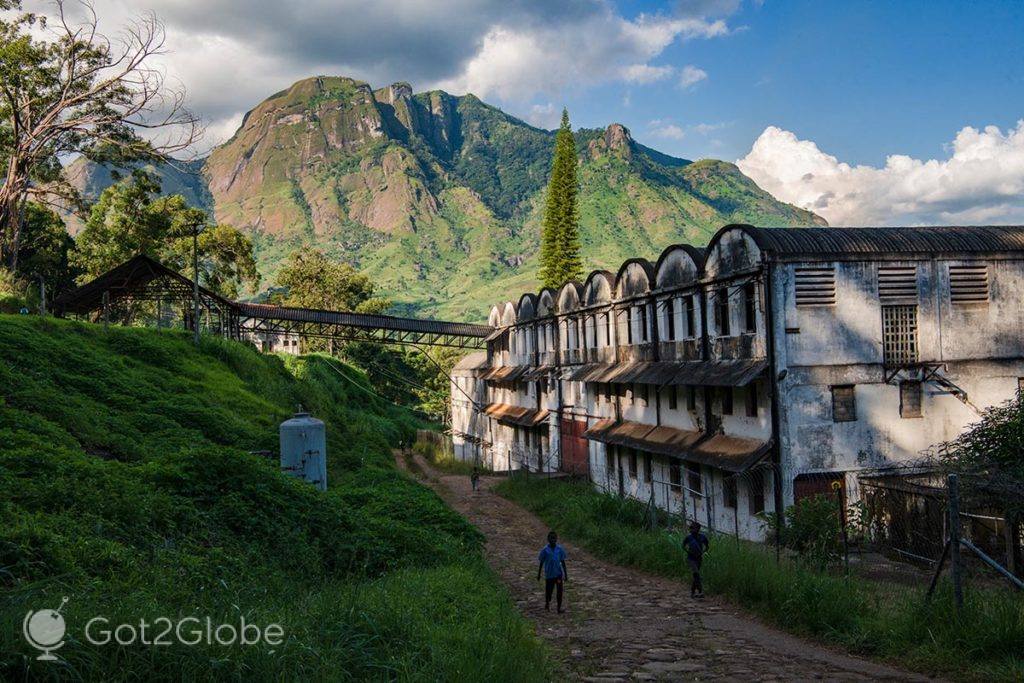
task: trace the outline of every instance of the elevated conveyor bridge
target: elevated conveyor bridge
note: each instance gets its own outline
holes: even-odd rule
[[[379,343],[442,346],[458,348],[479,348],[493,331],[489,326],[465,323],[240,302],[225,298],[204,287],[198,287],[201,330],[235,339],[259,339],[274,336],[316,338],[340,341],[362,341]],[[187,329],[194,329],[195,288],[192,280],[148,256],[139,255],[58,298],[55,303],[55,312],[61,316],[76,316],[97,321],[131,323],[146,316],[159,326],[169,320],[180,320]]]

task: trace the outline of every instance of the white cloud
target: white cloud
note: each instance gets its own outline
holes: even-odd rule
[[[224,139],[238,115],[297,80],[317,74],[346,75],[365,80],[377,87],[401,80],[410,81],[417,91],[442,87],[458,94],[470,92],[521,112],[537,101],[560,101],[568,89],[585,88],[609,82],[648,83],[673,76],[672,66],[652,64],[668,47],[681,42],[727,35],[731,30],[725,19],[737,10],[737,0],[704,0],[678,3],[672,10],[627,18],[611,0],[455,0],[380,0],[370,3],[359,0],[247,0],[243,6],[236,0],[94,0],[102,31],[112,35],[138,13],[153,11],[167,28],[166,54],[158,61],[169,76],[187,85],[190,106],[204,117],[208,125],[208,145]],[[26,0],[26,10],[52,12],[51,0]]]
[[[649,122],[648,127],[650,135],[660,138],[676,140],[682,140],[686,134],[684,129],[680,126],[669,121],[671,120],[655,119]]]
[[[561,117],[561,110],[552,103],[548,102],[543,104],[536,104],[532,105],[529,111],[524,117],[527,122],[537,127],[547,129],[554,129],[560,125]]]
[[[674,68],[670,65],[655,66],[646,64],[634,64],[621,68],[621,79],[627,82],[644,85],[659,81],[669,77],[674,72]]]
[[[822,215],[833,225],[900,225],[992,223],[1024,223],[1024,123],[1024,118],[1004,133],[995,125],[980,130],[965,126],[952,141],[950,158],[921,160],[904,155],[890,155],[882,169],[866,165],[851,166],[820,150],[813,141],[798,139],[794,133],[772,126],[765,129],[746,156],[736,162],[740,169],[766,190],[778,198]]]
[[[707,72],[693,65],[686,65],[681,69],[679,79],[679,86],[685,90],[708,78]]]
[[[554,23],[517,28],[502,25],[492,28],[483,38],[480,49],[465,65],[460,74],[439,81],[436,86],[455,92],[472,92],[481,97],[495,96],[506,101],[525,100],[537,94],[554,95],[570,87],[584,87],[615,80],[644,83],[671,75],[672,68],[647,64],[675,42],[701,38],[710,38],[728,34],[728,28],[724,21],[643,15],[632,21],[615,14],[607,4],[571,26]],[[707,75],[699,69],[689,67],[691,76],[700,80]]]
[[[699,134],[699,135],[706,136],[712,132],[719,130],[730,124],[722,122],[710,124],[708,123],[701,123],[691,126],[691,129]]]

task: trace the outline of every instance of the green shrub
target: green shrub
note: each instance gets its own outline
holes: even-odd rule
[[[28,316],[0,316],[0,617],[0,679],[40,678],[221,680],[486,679],[543,679],[549,668],[542,649],[483,563],[480,534],[432,493],[393,468],[392,445],[412,438],[419,423],[407,412],[373,396],[362,372],[323,356],[278,358],[223,339],[203,338],[198,350],[182,332],[103,327]],[[82,643],[82,625],[92,616],[137,623],[140,618],[209,616],[217,623],[236,621],[241,612],[252,623],[280,623],[288,636],[281,647],[95,647]],[[300,403],[327,423],[329,491],[323,492],[280,472],[278,462],[249,451],[277,452],[278,426]],[[21,621],[28,610],[57,606],[66,595],[69,640],[60,651],[65,667],[39,662],[21,635]]]
[[[802,499],[785,510],[784,521],[780,529],[779,516],[773,513],[764,513],[770,538],[778,538],[783,546],[794,550],[799,558],[822,571],[837,562],[842,556],[843,547],[840,532],[840,512],[839,503],[832,498],[819,494],[812,497]]]
[[[882,658],[930,674],[940,674],[964,680],[1024,681],[1024,595],[978,585],[969,587],[963,614],[956,612],[950,587],[945,581],[932,601],[925,601],[925,584],[913,588],[817,571],[812,563],[792,559],[785,552],[778,561],[773,547],[737,540],[733,537],[711,534],[711,551],[706,555],[702,573],[707,592],[720,594],[796,633],[843,646],[853,652]],[[613,562],[676,578],[688,578],[680,529],[647,528],[641,503],[598,492],[589,485],[558,480],[514,478],[500,483],[496,491],[534,512],[566,538]],[[814,538],[814,530],[824,530],[828,515],[824,506],[817,502],[803,514],[807,530],[799,532],[804,537]]]

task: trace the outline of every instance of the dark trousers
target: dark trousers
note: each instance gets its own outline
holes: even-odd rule
[[[703,593],[702,582],[700,572],[702,560],[698,558],[688,558],[687,561],[692,574],[691,591],[691,595],[695,595],[698,593]]]
[[[545,601],[546,607],[550,606],[553,591],[557,588],[556,594],[557,608],[561,611],[563,599],[563,577],[557,577],[555,578],[547,578],[545,584]]]

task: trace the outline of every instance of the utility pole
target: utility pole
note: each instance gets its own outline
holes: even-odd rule
[[[200,313],[199,285],[198,282],[199,278],[198,257],[198,236],[200,228],[198,223],[193,226],[193,298],[194,296],[193,308],[194,343],[198,348],[200,341],[199,317]]]

